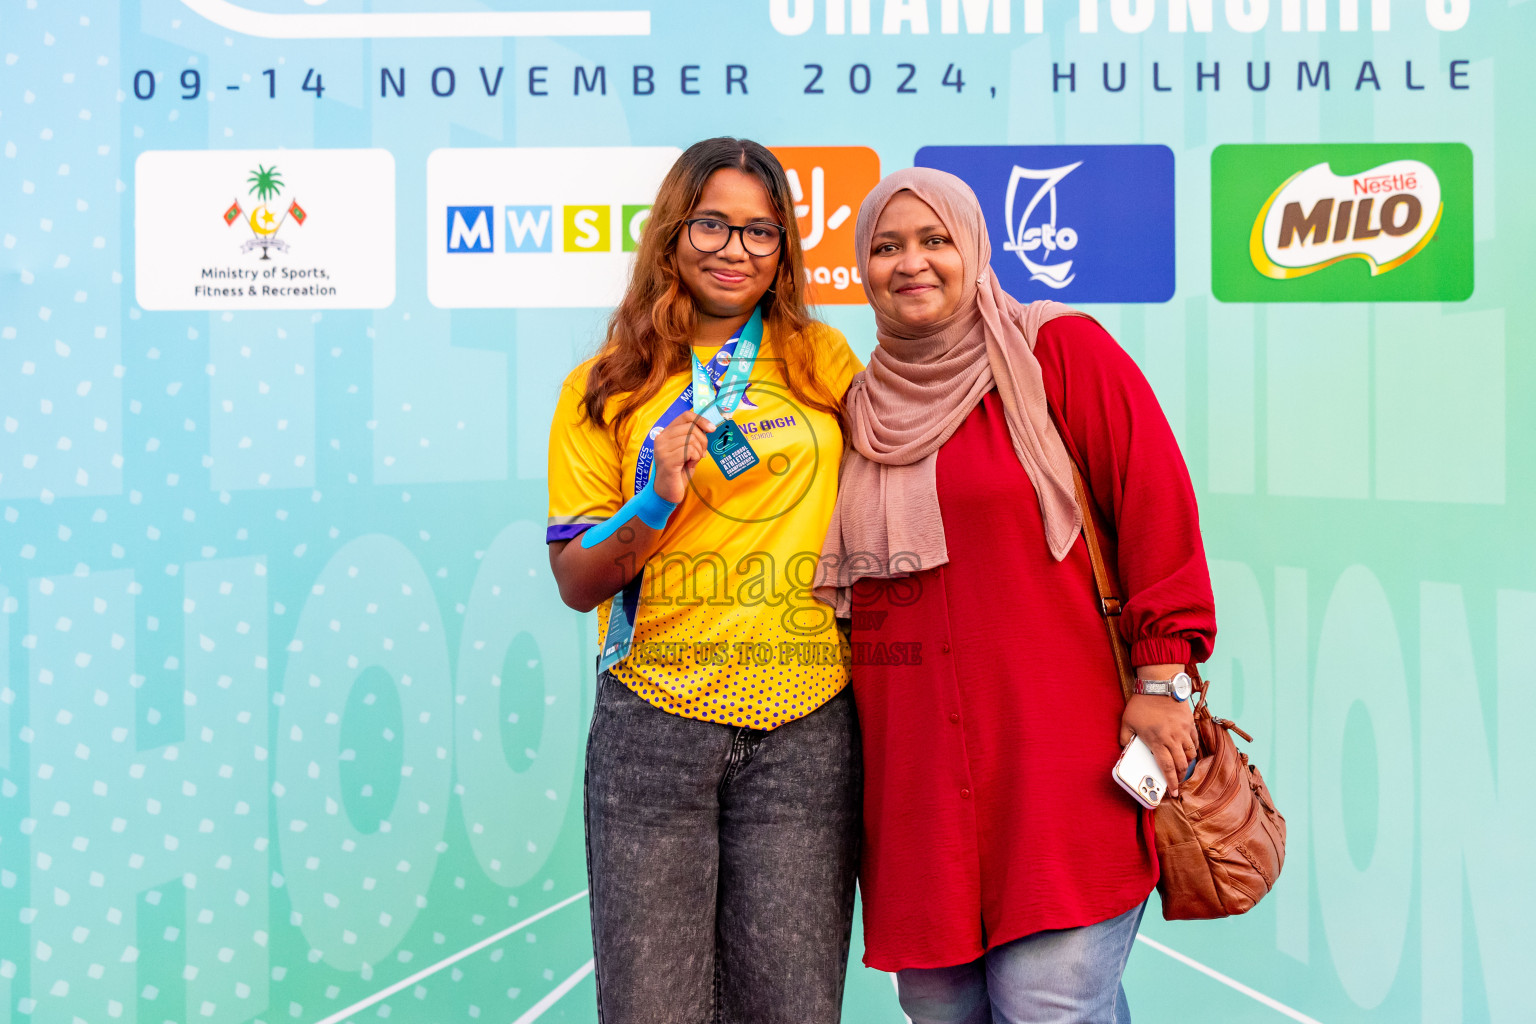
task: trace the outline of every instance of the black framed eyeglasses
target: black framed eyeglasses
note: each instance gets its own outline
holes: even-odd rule
[[[771,256],[780,248],[785,230],[782,226],[769,222],[754,222],[744,225],[731,225],[719,218],[701,217],[685,221],[690,241],[694,248],[703,253],[717,253],[727,246],[733,233],[739,233],[744,250],[751,255],[759,257]]]

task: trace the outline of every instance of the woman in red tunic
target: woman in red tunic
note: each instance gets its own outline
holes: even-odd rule
[[[867,965],[897,973],[902,1007],[915,1024],[1124,1024],[1130,1017],[1119,981],[1158,869],[1151,817],[1110,776],[1123,745],[1137,735],[1154,751],[1174,793],[1198,747],[1189,706],[1171,695],[1178,673],[1209,656],[1215,632],[1213,603],[1192,488],[1175,440],[1151,390],[1132,360],[1096,322],[1055,302],[1021,305],[1004,292],[992,272],[984,216],[970,188],[953,175],[918,167],[892,174],[863,202],[857,226],[857,254],[881,343],[847,394],[850,441],[817,593],[852,619],[853,681],[866,761],[861,876]],[[1143,692],[1124,702],[1100,614],[1071,477],[1072,459],[1081,466],[1127,595],[1122,621]]]

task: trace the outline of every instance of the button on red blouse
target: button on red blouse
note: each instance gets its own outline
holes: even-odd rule
[[[888,970],[965,964],[996,946],[1038,931],[1086,925],[1117,916],[1148,897],[1158,875],[1150,812],[1144,812],[1111,780],[1123,705],[1082,539],[1059,564],[1048,552],[1036,494],[1010,443],[1000,398],[989,393],[939,452],[935,474],[950,563],[900,580],[859,580],[854,589],[854,641],[917,642],[920,657],[901,664],[854,663],[852,678],[863,733],[865,837],[860,876],[868,966]],[[1047,324],[1036,341],[1050,406],[1114,537],[1107,539],[1128,596],[1122,622],[1137,665],[1204,661],[1215,636],[1214,609],[1192,487],[1172,432],[1139,368],[1100,327],[1084,317],[1063,317]]]

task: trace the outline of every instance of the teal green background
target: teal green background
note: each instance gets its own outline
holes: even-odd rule
[[[1463,143],[1432,144],[1287,145],[1283,146],[1225,145],[1216,147],[1211,156],[1211,211],[1212,293],[1223,302],[1306,302],[1463,301],[1473,294],[1475,276],[1473,233],[1475,202],[1472,150]],[[1249,247],[1252,225],[1267,198],[1290,177],[1318,163],[1327,162],[1333,173],[1347,176],[1396,159],[1418,159],[1430,166],[1441,181],[1443,213],[1438,228],[1423,250],[1396,268],[1373,277],[1365,261],[1351,258],[1300,278],[1274,281],[1255,269]]]
[[[823,3],[803,36],[775,32],[767,0],[750,0],[720,17],[698,4],[656,0],[649,38],[267,39],[216,26],[178,0],[10,0],[0,8],[0,898],[0,1024],[320,1022],[505,929],[524,927],[342,1019],[412,1022],[595,1020],[586,905],[582,841],[579,767],[591,702],[592,623],[559,604],[544,552],[547,429],[559,380],[599,339],[604,310],[437,310],[426,300],[425,159],[439,146],[680,145],[725,132],[780,145],[870,145],[892,171],[926,145],[1164,143],[1177,158],[1177,292],[1167,304],[1090,308],[1142,366],[1165,407],[1194,479],[1220,611],[1213,702],[1256,736],[1251,748],[1290,824],[1289,858],[1276,892],[1240,920],[1170,924],[1149,911],[1143,935],[1270,1000],[1269,1004],[1142,942],[1126,974],[1138,1024],[1287,1020],[1274,1002],[1320,1022],[1536,1021],[1529,960],[1536,945],[1536,788],[1528,783],[1536,630],[1536,293],[1532,289],[1536,2],[1480,4],[1457,32],[1431,29],[1422,4],[1392,4],[1390,30],[1342,32],[1330,4],[1324,31],[1286,31],[1281,0],[1261,32],[1236,33],[1215,5],[1213,32],[1170,32],[1164,3],[1144,32],[1121,31],[1103,2],[1096,34],[1079,31],[1077,3],[1046,2],[1038,35],[1015,3],[1010,34],[943,34],[935,0],[928,35],[883,34],[886,0],[873,0],[871,34],[827,35]],[[135,306],[133,160],[146,149],[385,147],[396,164],[396,300],[385,310],[312,313],[152,313]],[[1466,302],[1224,304],[1211,296],[1211,151],[1221,144],[1464,143],[1472,152],[1476,291]],[[845,1020],[900,1023],[890,977],[859,966],[857,932]],[[413,10],[406,0],[244,0],[246,8],[283,13]],[[255,88],[182,102],[176,79],[191,66],[215,84],[251,74]],[[574,98],[562,88],[576,63],[612,68],[609,95]],[[823,309],[862,354],[875,343],[866,309]],[[1299,60],[1334,62],[1332,90],[1290,88]],[[623,68],[654,65],[658,95],[630,96]],[[407,67],[408,96],[379,99],[379,68]],[[459,93],[440,100],[425,85],[434,66],[457,67]],[[519,86],[532,66],[550,66],[554,95],[535,99]],[[750,95],[724,96],[724,63],[749,64]],[[478,66],[508,68],[499,99],[479,90]],[[1246,62],[1275,67],[1268,93],[1245,88]],[[162,75],[154,101],[132,97],[136,69]],[[701,97],[679,94],[681,65],[700,64]],[[1380,69],[1382,91],[1350,87],[1365,59]],[[1128,68],[1123,93],[1101,88],[1102,64]],[[299,90],[307,68],[324,72],[324,99]],[[1448,62],[1464,59],[1469,91],[1449,89]],[[807,63],[822,65],[824,94],[806,96]],[[916,95],[897,94],[903,62],[916,65]],[[850,67],[871,68],[869,93],[848,88]],[[950,64],[963,69],[963,93],[941,85]],[[1077,79],[1052,91],[1052,64]],[[258,87],[277,69],[278,99]]]

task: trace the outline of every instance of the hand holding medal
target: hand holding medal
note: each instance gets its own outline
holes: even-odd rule
[[[654,488],[658,496],[675,504],[681,503],[697,463],[705,455],[711,434],[716,428],[712,422],[692,411],[681,412],[655,439]]]

